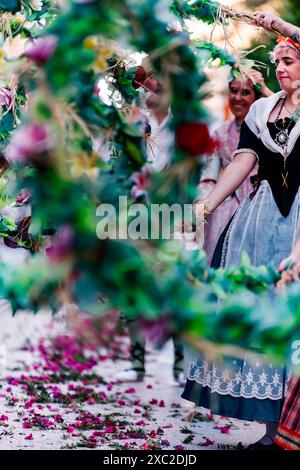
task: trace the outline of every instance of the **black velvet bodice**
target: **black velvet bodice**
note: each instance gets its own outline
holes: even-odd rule
[[[289,213],[300,184],[300,137],[298,138],[292,151],[288,156],[284,168],[284,158],[282,154],[278,152],[274,152],[268,149],[263,143],[251,130],[244,121],[241,128],[241,134],[238,149],[251,149],[255,151],[259,158],[258,175],[259,181],[266,180],[269,182],[276,204],[282,215],[286,217]],[[272,139],[274,140],[278,131],[273,122],[267,124]],[[295,124],[293,122],[289,127],[288,131],[291,131]],[[282,128],[286,127],[288,123],[287,118],[285,124]],[[276,126],[280,127],[279,122]]]

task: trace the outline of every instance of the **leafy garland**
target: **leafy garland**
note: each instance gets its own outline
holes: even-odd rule
[[[291,340],[299,331],[300,315],[289,316],[285,326],[279,314],[298,294],[277,303],[274,323],[268,322],[270,308],[265,315],[266,299],[259,301],[250,292],[265,292],[279,277],[271,268],[253,268],[245,259],[241,266],[224,271],[207,272],[203,253],[182,253],[178,246],[158,240],[139,244],[110,240],[99,240],[95,234],[97,205],[104,202],[116,203],[118,195],[131,194],[133,173],[143,170],[146,159],[144,145],[145,139],[143,126],[128,121],[128,107],[138,102],[141,69],[129,66],[114,50],[113,40],[121,36],[128,39],[131,47],[148,53],[151,66],[168,93],[173,116],[172,125],[175,135],[175,151],[171,167],[160,173],[151,175],[148,195],[151,202],[191,202],[194,198],[202,154],[210,150],[212,143],[206,131],[208,117],[202,105],[199,89],[206,79],[199,65],[199,59],[190,46],[188,34],[172,30],[154,14],[161,2],[149,0],[144,2],[96,0],[83,3],[72,2],[69,9],[57,15],[24,53],[26,67],[16,68],[16,76],[32,90],[30,106],[19,127],[13,133],[6,154],[12,162],[16,177],[15,193],[25,187],[32,195],[32,222],[30,230],[35,250],[44,234],[57,233],[46,255],[37,253],[23,268],[3,267],[0,271],[2,296],[11,300],[14,312],[21,307],[37,310],[46,303],[56,310],[63,300],[75,301],[84,311],[100,314],[112,305],[133,316],[142,311],[146,319],[163,324],[197,337],[203,336],[213,341],[249,347],[255,336],[264,350],[281,356],[286,354]],[[109,105],[99,99],[97,88],[99,79],[109,74],[122,96],[121,106]],[[111,160],[104,162],[95,150],[94,141],[98,135],[112,143]],[[213,57],[220,54],[208,47]],[[224,298],[217,307],[216,297]]]

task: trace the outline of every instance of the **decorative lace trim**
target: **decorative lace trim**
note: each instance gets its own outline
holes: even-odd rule
[[[241,397],[246,398],[256,398],[260,400],[270,399],[275,400],[283,399],[286,393],[286,383],[282,384],[280,376],[276,370],[272,373],[271,377],[266,374],[264,368],[255,374],[250,367],[247,374],[243,376],[241,369],[233,371],[225,367],[218,370],[214,364],[212,370],[207,370],[207,363],[202,367],[197,366],[193,361],[187,377],[190,381],[194,381],[200,385],[211,389],[211,393],[215,392],[221,395],[228,395],[237,398]],[[257,375],[260,380],[255,380],[255,375]],[[245,390],[249,387],[249,391]]]

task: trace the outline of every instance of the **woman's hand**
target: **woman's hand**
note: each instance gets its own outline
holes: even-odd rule
[[[263,75],[260,71],[256,70],[251,70],[248,75],[250,80],[255,84],[256,84],[260,85],[261,89],[260,91],[263,96],[267,97],[272,95],[273,93],[266,85]]]
[[[284,287],[294,281],[300,281],[300,254],[292,252],[290,256],[284,259],[280,264],[278,269],[281,274],[281,279],[277,282],[277,287],[280,288]]]
[[[271,13],[259,11],[254,13],[255,21],[256,19],[256,24],[261,27],[262,27],[268,31],[274,31],[274,29],[283,32],[283,31],[285,27],[285,21]]]

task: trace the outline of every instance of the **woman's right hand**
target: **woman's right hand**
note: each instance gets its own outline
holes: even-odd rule
[[[274,31],[274,28],[282,32],[286,23],[279,17],[271,13],[260,11],[254,12],[254,14],[256,22],[256,24],[261,27],[262,27],[268,31]]]

